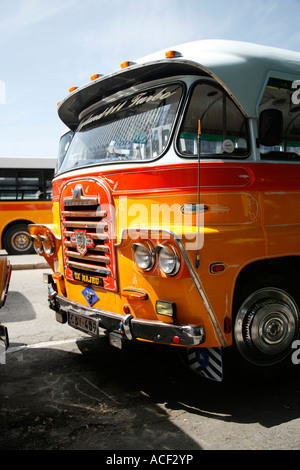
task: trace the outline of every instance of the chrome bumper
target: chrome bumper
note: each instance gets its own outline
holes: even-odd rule
[[[68,321],[71,326],[94,336],[98,336],[100,328],[113,332],[121,333],[125,339],[129,340],[140,339],[159,343],[172,344],[177,344],[183,346],[196,346],[202,344],[205,339],[205,333],[202,326],[177,325],[164,323],[160,321],[147,320],[135,318],[130,315],[122,315],[105,311],[100,309],[84,306],[59,295],[49,286],[49,296],[50,308],[56,311],[56,318],[59,322],[64,323]],[[81,328],[78,323],[75,327],[69,320],[72,315],[82,317],[86,320],[86,324],[93,323],[93,327],[90,330]]]

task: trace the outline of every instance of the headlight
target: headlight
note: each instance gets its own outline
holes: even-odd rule
[[[155,263],[155,254],[150,243],[144,242],[142,243],[137,243],[133,244],[132,249],[133,247],[135,261],[137,265],[141,270],[148,271],[152,269]]]
[[[50,234],[46,234],[48,235],[43,236],[43,245],[44,251],[47,256],[51,256],[54,254],[55,248],[55,244]]]
[[[180,268],[181,262],[180,264],[180,259],[177,253],[174,248],[170,245],[166,245],[159,247],[158,254],[158,263],[161,269],[164,273],[168,275],[173,276],[177,274]]]
[[[43,252],[43,242],[42,238],[38,235],[35,235],[34,238],[34,242],[33,242],[36,253],[41,255]]]
[[[55,248],[55,243],[51,235],[49,234],[44,234],[46,235],[41,234],[33,235],[34,239],[34,248],[37,254],[42,255],[44,252],[47,256],[51,256],[54,254]]]

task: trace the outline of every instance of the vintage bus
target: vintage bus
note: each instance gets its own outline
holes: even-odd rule
[[[34,253],[33,242],[28,231],[28,224],[37,223],[50,223],[52,220],[52,189],[51,182],[54,175],[57,162],[57,158],[19,157],[0,157],[0,249],[5,249],[7,253],[12,255]]]
[[[195,371],[218,381],[223,376],[222,353],[232,350],[240,366],[273,373],[290,363],[293,344],[299,338],[300,298],[297,276],[300,266],[300,110],[299,102],[300,53],[240,42],[205,40],[185,44],[155,53],[139,60],[123,62],[118,70],[108,75],[95,75],[87,85],[70,89],[70,94],[59,104],[58,113],[61,120],[75,134],[53,183],[54,220],[51,225],[32,225],[30,229],[37,252],[46,258],[53,271],[46,279],[49,284],[49,301],[58,321],[97,337],[102,329],[106,330],[112,344],[121,348],[126,340],[137,340],[175,346],[187,355],[189,365]]]

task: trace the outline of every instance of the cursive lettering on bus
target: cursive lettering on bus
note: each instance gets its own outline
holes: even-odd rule
[[[119,111],[124,107],[127,102],[128,101],[123,101],[125,102],[120,103],[117,105],[106,108],[101,114],[94,116],[92,116],[85,121],[83,121],[78,127],[79,132],[83,127],[94,122],[102,119],[102,118]]]
[[[141,93],[133,98],[129,107],[130,108],[134,106],[142,104],[146,102],[152,102],[158,100],[163,100],[168,98],[174,94],[176,92],[168,92],[166,87],[157,93],[153,95],[146,95],[146,92]]]
[[[145,92],[143,92],[133,97],[128,107],[129,109],[142,104],[152,102],[159,100],[160,101],[167,99],[171,96],[177,92],[170,92],[166,87],[161,90],[155,93],[150,95]],[[98,121],[105,117],[118,112],[122,110],[128,102],[128,99],[116,105],[107,107],[103,112],[99,114],[94,116],[90,116],[87,120],[83,121],[78,127],[78,132],[84,127],[96,121]]]

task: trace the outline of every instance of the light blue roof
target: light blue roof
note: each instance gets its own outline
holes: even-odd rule
[[[136,60],[137,64],[159,60],[164,56],[165,51],[172,50],[177,51],[181,56],[174,60],[183,61],[192,61],[215,77],[239,103],[248,116],[256,116],[258,103],[265,84],[270,74],[275,77],[280,78],[282,77],[293,81],[300,78],[300,53],[283,49],[244,42],[223,40],[201,40],[170,47],[161,51]]]
[[[58,108],[59,115],[66,126],[73,130],[78,124],[81,112],[94,103],[96,98],[108,96],[127,87],[149,81],[173,75],[187,74],[207,76],[211,76],[221,83],[236,102],[249,117],[256,117],[258,105],[262,93],[270,75],[292,81],[300,79],[300,53],[276,48],[243,42],[222,40],[201,40],[170,47],[134,61],[132,65],[124,69],[120,69],[108,75],[103,76],[77,89],[62,101]],[[177,51],[175,58],[167,59],[164,53],[169,50]]]

